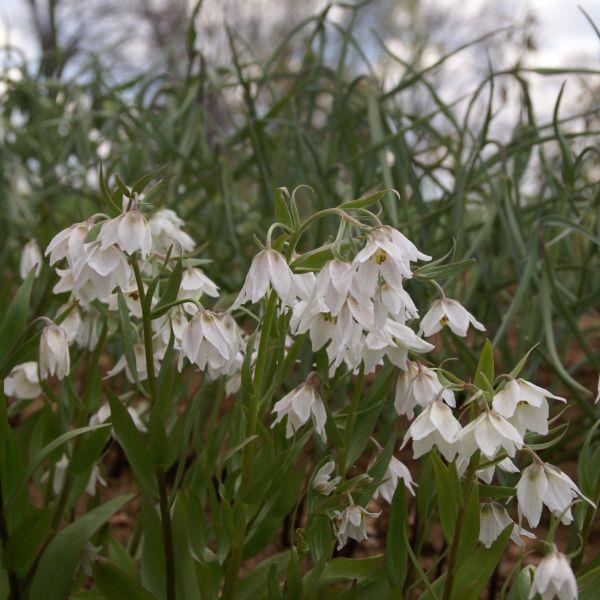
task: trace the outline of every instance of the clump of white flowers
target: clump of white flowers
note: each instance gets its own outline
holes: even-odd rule
[[[192,256],[196,246],[180,217],[170,208],[153,209],[142,194],[132,191],[123,197],[122,210],[111,216],[97,214],[58,233],[44,251],[59,278],[53,292],[67,295],[53,322],[47,318],[40,336],[38,360],[15,365],[4,383],[5,394],[30,400],[42,394],[43,379],[68,377],[71,369],[69,343],[91,352],[109,334],[124,347],[121,356],[101,375],[125,380],[151,404],[156,401],[158,374],[167,357],[174,357],[181,372],[185,367],[200,372],[203,383],[222,379],[222,394],[241,392],[241,461],[233,471],[241,480],[233,488],[248,492],[255,447],[269,431],[261,425],[269,419],[273,437],[282,448],[318,436],[319,468],[310,479],[314,498],[328,518],[339,549],[350,539],[361,541],[367,538],[367,520],[380,514],[367,509],[368,501],[394,503],[399,482],[414,496],[416,484],[407,465],[394,456],[395,436],[386,453],[378,446],[376,460],[361,474],[353,434],[368,411],[361,406],[365,382],[376,382],[386,368],[395,374],[393,410],[384,390],[376,401],[388,408],[403,434],[403,448],[410,442],[414,459],[438,453],[469,486],[519,474],[515,490],[500,502],[481,494],[479,541],[488,549],[508,527],[516,544],[534,535],[521,527],[522,517],[534,528],[539,525],[544,505],[564,523],[572,522],[572,504],[582,499],[590,502],[566,474],[537,457],[530,435],[549,433],[550,400],[566,400],[513,374],[495,377],[491,344],[485,346],[489,367],[479,369],[473,381],[462,381],[428,356],[436,348],[429,338],[447,326],[452,334],[465,338],[470,328],[484,332],[484,326],[456,300],[446,297],[441,286],[426,273],[430,258],[397,229],[381,223],[374,213],[343,206],[316,216],[335,214],[341,219],[340,233],[316,261],[314,253],[298,254],[295,249],[306,225],[277,224],[288,236],[273,242],[270,229],[265,246],[253,257],[242,287],[232,303],[220,297],[220,288],[199,266],[207,262]],[[555,552],[544,559],[537,569],[533,588],[543,596],[577,597],[567,559]],[[432,284],[441,297],[433,301],[423,318],[408,291],[418,282]],[[21,273],[24,277],[43,260],[33,241],[23,250]],[[129,418],[138,432],[152,431],[135,398],[128,406]],[[101,427],[110,417],[109,405],[102,404],[86,415],[91,427]],[[53,490],[59,494],[70,462],[65,456],[55,464]],[[339,383],[348,384],[352,397],[339,411],[334,406]],[[104,481],[95,465],[86,486],[90,494]],[[260,323],[254,332],[247,331],[248,315]],[[517,501],[518,523],[509,514],[514,496]],[[307,357],[298,358],[298,347],[306,339]],[[278,355],[281,362],[269,367],[270,355]],[[385,455],[387,464],[376,463]]]

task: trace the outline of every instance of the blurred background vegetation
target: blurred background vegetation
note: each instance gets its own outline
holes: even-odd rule
[[[274,189],[308,185],[298,192],[304,214],[384,187],[398,190],[399,200],[390,193],[383,203],[384,219],[403,231],[426,253],[463,262],[464,269],[444,282],[448,295],[458,297],[486,325],[503,364],[510,367],[535,343],[526,378],[542,366],[541,384],[561,381],[580,406],[580,419],[593,419],[595,411],[590,401],[600,367],[599,154],[600,69],[584,57],[569,67],[535,63],[537,17],[524,2],[487,3],[438,0],[377,0],[356,2],[280,1],[104,0],[8,0],[29,25],[28,52],[8,41],[0,55],[0,260],[4,300],[17,287],[19,250],[33,236],[44,246],[59,229],[102,208],[98,184],[99,166],[129,182],[163,164],[166,181],[152,201],[175,209],[188,223],[187,229],[201,245],[201,257],[213,259],[207,270],[226,293],[238,290],[256,246],[252,235],[263,237],[273,218]],[[51,314],[52,273],[46,268],[35,300],[37,314]],[[448,336],[447,355],[460,355],[463,372],[473,372],[473,349]],[[336,233],[325,222],[306,248]],[[430,291],[417,287],[411,290],[422,307]],[[580,12],[582,27],[594,33],[593,18]],[[555,83],[542,98],[534,93],[547,79]]]

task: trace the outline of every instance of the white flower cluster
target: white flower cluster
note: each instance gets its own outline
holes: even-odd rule
[[[548,434],[549,400],[566,400],[521,378],[502,376],[485,392],[469,384],[453,383],[414,356],[430,352],[435,346],[424,339],[439,332],[446,324],[453,333],[464,338],[470,327],[483,331],[483,325],[456,300],[440,295],[423,318],[404,285],[414,277],[413,263],[431,260],[397,229],[383,225],[365,229],[364,245],[348,260],[338,252],[317,271],[291,269],[290,258],[271,246],[269,233],[266,247],[255,255],[241,291],[228,312],[207,309],[200,302],[202,297],[219,298],[219,287],[186,255],[194,250],[195,242],[183,229],[184,222],[170,209],[159,209],[147,217],[142,211],[144,200],[132,192],[117,218],[95,215],[60,232],[49,242],[45,253],[60,279],[53,289],[56,294],[69,293],[71,297],[59,311],[60,326],[48,319],[40,337],[39,361],[17,364],[5,381],[5,393],[23,399],[33,399],[42,392],[42,378],[67,376],[70,368],[69,343],[92,351],[100,336],[98,302],[110,313],[119,310],[120,289],[132,322],[147,316],[147,304],[141,301],[166,260],[184,259],[181,283],[169,306],[151,318],[153,360],[148,364],[141,331],[132,348],[137,374],[123,355],[106,376],[123,372],[130,382],[147,380],[152,363],[157,371],[171,338],[177,355],[180,371],[186,359],[212,379],[226,377],[228,394],[238,389],[247,339],[232,315],[247,302],[257,303],[270,293],[280,315],[286,315],[291,336],[308,334],[313,352],[325,351],[330,378],[343,366],[350,373],[370,374],[386,360],[401,369],[396,382],[394,405],[397,414],[411,420],[402,445],[412,441],[414,459],[435,449],[449,462],[454,461],[459,475],[469,474],[491,484],[497,468],[515,474],[520,470],[512,460],[520,450],[530,453],[534,461],[522,471],[516,491],[520,521],[514,524],[504,504],[490,501],[481,505],[480,541],[487,547],[512,523],[512,539],[522,545],[521,536],[534,536],[521,527],[521,516],[534,528],[539,524],[544,505],[564,523],[572,522],[571,506],[579,498],[586,499],[573,481],[555,466],[543,462],[527,445],[527,433]],[[320,394],[321,381],[315,372],[274,404],[272,428],[285,420],[285,437],[291,438],[310,421],[323,444],[327,444],[327,408]],[[331,514],[340,549],[349,538],[366,539],[365,517],[378,515],[356,505],[348,492],[348,504]],[[373,496],[391,503],[400,480],[414,496],[414,485],[409,469],[393,456]],[[549,562],[566,573],[565,560],[556,552],[540,564],[534,586],[545,598],[549,590],[572,590],[572,580],[566,575],[559,580],[547,574]],[[311,484],[317,493],[331,497],[346,474],[334,476],[335,464],[331,459],[317,471]],[[19,270],[24,279],[34,268],[38,273],[43,259],[33,240],[24,249]],[[472,393],[463,411],[457,412],[456,391]],[[66,457],[56,465],[55,487],[68,463]],[[93,418],[98,424],[109,416],[106,405]],[[146,429],[135,411],[131,414],[140,430]],[[90,489],[102,480],[92,473]],[[249,356],[251,369],[257,356]]]

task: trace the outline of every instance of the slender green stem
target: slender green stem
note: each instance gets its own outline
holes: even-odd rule
[[[175,600],[175,571],[172,528],[169,507],[168,494],[165,481],[165,476],[162,467],[156,467],[156,475],[159,491],[159,499],[161,516],[161,520],[163,531],[163,543],[165,558],[166,584],[166,596],[167,600]]]
[[[166,582],[166,600],[175,600],[175,575],[173,538],[168,495],[164,471],[161,467],[157,467],[155,471],[158,485],[165,560]],[[145,292],[141,273],[136,254],[131,256],[131,263],[135,276],[142,312],[142,319],[147,376],[149,389],[153,404],[158,401],[157,394],[156,376],[154,368],[153,335],[152,331],[151,302],[146,302]]]
[[[465,478],[464,493],[460,504],[458,510],[449,557],[445,583],[442,598],[442,600],[450,600],[451,594],[456,572],[456,564],[464,523],[468,501],[475,479],[476,471],[479,459],[477,453],[471,460]]]
[[[8,531],[5,517],[4,506],[4,499],[2,485],[0,479],[0,538],[3,548],[5,547],[8,540]],[[10,570],[7,573],[9,582],[10,594],[11,600],[20,600],[20,595],[19,584],[17,575],[14,571]]]
[[[343,441],[343,445],[339,453],[339,468],[341,473],[345,473],[348,468],[347,461],[349,448],[351,441],[352,433],[356,422],[358,407],[362,393],[364,381],[364,365],[362,362],[355,382],[353,395],[347,418]]]
[[[243,553],[243,544],[247,526],[247,506],[243,501],[251,482],[252,464],[255,454],[255,442],[249,442],[244,448],[242,462],[242,468],[239,494],[240,502],[236,507],[236,518],[238,536],[232,548],[223,594],[224,600],[230,600],[233,596]],[[264,389],[264,377],[267,363],[268,353],[267,345],[277,306],[277,294],[272,290],[267,301],[263,321],[256,363],[254,373],[253,392],[250,396],[246,432],[247,437],[254,435],[256,431],[261,400]]]

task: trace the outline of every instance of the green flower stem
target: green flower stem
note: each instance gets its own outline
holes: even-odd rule
[[[175,600],[175,571],[173,537],[169,506],[169,501],[164,472],[161,467],[156,467],[155,472],[158,485],[165,560],[166,582],[166,600]],[[146,304],[142,277],[137,257],[134,253],[131,257],[131,263],[135,276],[142,312],[142,319],[147,376],[150,394],[153,404],[158,401],[157,394],[156,376],[154,368],[152,323],[150,303]]]
[[[464,523],[468,501],[472,488],[475,482],[475,477],[479,459],[478,453],[471,459],[471,460],[465,476],[465,484],[463,496],[459,506],[457,516],[448,562],[448,566],[443,593],[442,600],[449,600],[451,596],[456,572],[456,564]]]
[[[242,468],[239,495],[241,501],[236,507],[236,519],[238,536],[233,545],[227,571],[223,595],[224,600],[229,600],[233,597],[238,574],[241,564],[243,552],[243,545],[247,527],[248,507],[243,501],[251,482],[252,462],[255,456],[254,442],[250,442],[243,448]],[[256,432],[261,399],[264,389],[264,377],[266,368],[268,351],[267,347],[270,333],[277,308],[277,294],[271,289],[265,310],[253,380],[254,391],[250,396],[246,432],[246,437],[253,436]]]
[[[8,540],[8,531],[4,511],[4,499],[2,485],[0,479],[0,538],[3,548],[5,547]],[[19,584],[17,575],[14,571],[10,570],[7,572],[10,591],[10,600],[20,600],[20,595]],[[3,382],[0,382],[3,386]]]
[[[356,422],[358,407],[362,393],[364,381],[364,363],[361,363],[358,376],[355,382],[353,395],[346,423],[343,441],[343,445],[339,453],[339,465],[340,473],[346,473],[348,469],[347,463],[349,447],[350,446],[352,433]]]

